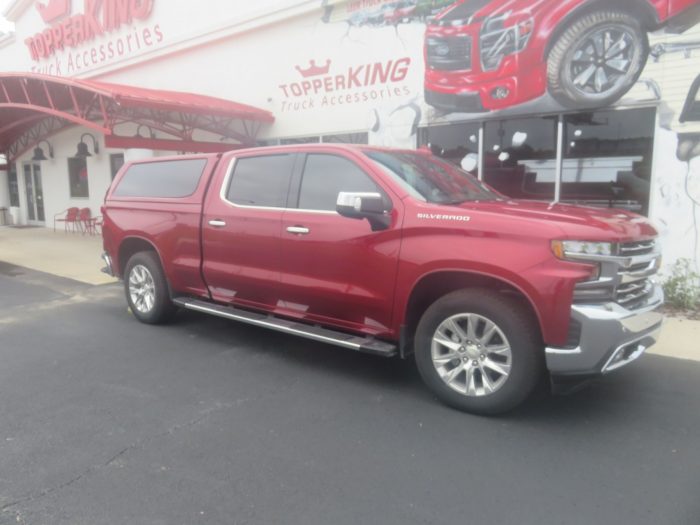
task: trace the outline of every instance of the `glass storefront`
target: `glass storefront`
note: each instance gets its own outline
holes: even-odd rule
[[[458,123],[420,128],[418,138],[419,146],[429,146],[433,153],[454,163],[477,176],[480,165],[483,170],[481,178],[498,191],[513,198],[563,202],[594,206],[622,208],[644,214],[648,213],[655,121],[655,108],[636,108],[621,110],[611,110],[465,123]]]

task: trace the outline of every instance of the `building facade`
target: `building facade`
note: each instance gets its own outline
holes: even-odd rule
[[[10,209],[14,223],[52,225],[53,218],[69,207],[88,207],[96,215],[114,173],[125,160],[199,150],[282,143],[332,141],[408,148],[429,147],[435,154],[450,159],[511,197],[630,209],[651,218],[660,230],[667,267],[681,257],[700,265],[700,0],[534,0],[259,0],[255,2],[212,0],[177,4],[160,0],[16,0],[4,11],[15,31],[0,37],[0,148],[7,168],[0,172],[0,206]],[[61,109],[60,119],[82,116],[70,126],[48,125],[37,118],[19,127],[24,110],[47,116],[48,101],[38,94],[58,89],[55,78],[84,81],[118,85],[105,100],[119,109],[91,115],[89,101]],[[175,91],[176,109],[192,102],[185,94],[208,96],[260,110],[257,118],[188,106],[176,115],[148,106],[147,100]],[[124,91],[136,88],[155,90],[141,95],[139,111],[123,109]],[[192,114],[198,115],[197,126],[183,133]],[[113,122],[87,127],[109,113]],[[93,93],[103,94],[103,85],[92,85]],[[31,86],[26,98],[20,86]],[[237,117],[236,125],[221,119]],[[3,96],[2,85],[13,87]]]

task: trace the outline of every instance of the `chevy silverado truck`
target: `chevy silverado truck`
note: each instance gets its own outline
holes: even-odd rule
[[[638,358],[658,338],[663,316],[654,310],[663,303],[662,288],[653,280],[660,261],[657,233],[645,218],[626,211],[509,199],[455,166],[422,150],[412,151],[332,144],[259,148],[131,162],[122,167],[107,194],[102,211],[105,271],[123,279],[126,299],[135,318],[145,323],[163,323],[181,307],[384,357],[414,358],[423,380],[439,399],[461,410],[484,414],[504,413],[524,401],[542,379],[572,381],[610,372]]]

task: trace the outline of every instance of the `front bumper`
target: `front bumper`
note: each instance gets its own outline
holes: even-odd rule
[[[581,330],[578,347],[572,348],[547,347],[545,351],[547,367],[553,376],[592,375],[609,372],[626,365],[639,357],[657,341],[663,320],[663,314],[653,311],[663,303],[663,292],[660,285],[656,285],[645,307],[632,311],[628,310],[616,303],[608,303],[597,305],[572,305],[572,320],[580,324]]]

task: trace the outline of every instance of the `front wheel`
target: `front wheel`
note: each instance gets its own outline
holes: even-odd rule
[[[150,324],[158,324],[163,323],[170,319],[177,309],[170,299],[166,278],[157,256],[154,252],[145,251],[134,254],[128,261],[125,269],[124,278],[125,295],[131,311],[139,321]]]
[[[586,15],[573,22],[555,41],[548,56],[547,63],[547,74],[548,88],[551,95],[564,106],[573,108],[588,107],[603,107],[613,103],[622,97],[636,82],[645,66],[649,50],[647,34],[637,19],[627,13],[610,10],[603,10]]]
[[[483,414],[495,414],[505,412],[517,406],[529,396],[538,382],[543,369],[543,347],[536,322],[525,312],[521,305],[507,297],[487,289],[469,289],[452,292],[438,300],[427,309],[418,325],[415,341],[415,357],[418,369],[426,385],[446,404],[468,412]]]

